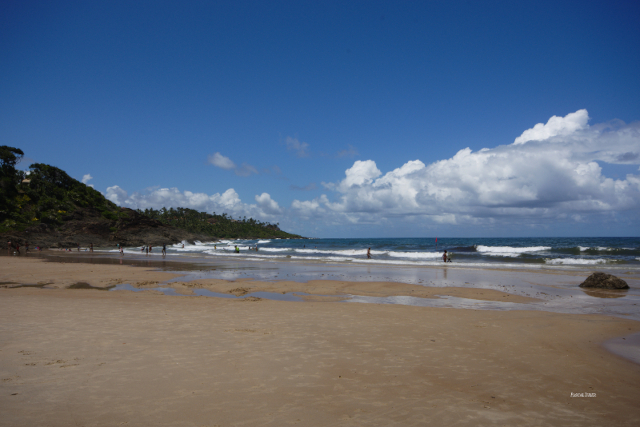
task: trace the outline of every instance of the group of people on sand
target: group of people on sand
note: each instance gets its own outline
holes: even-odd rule
[[[20,256],[22,247],[21,248],[20,242],[16,242],[8,241],[8,254],[12,253]],[[24,253],[26,254],[30,253],[30,246],[29,242],[24,242]],[[87,248],[86,246],[83,251],[93,252],[94,247],[92,241]],[[58,250],[68,252],[72,252],[72,248],[68,247],[66,248],[62,247]],[[78,249],[76,251],[82,251],[81,244],[77,243],[73,246]],[[35,246],[35,250],[39,252],[43,249],[40,245]]]
[[[141,248],[141,252],[145,252],[147,254],[152,253],[153,246],[149,245],[143,245]],[[165,256],[166,254],[166,244],[162,244],[162,255]],[[120,252],[123,256],[123,246],[120,244],[118,244]],[[184,244],[182,247],[184,248]]]
[[[85,253],[86,251],[93,252],[93,243],[90,243],[89,246],[84,248]],[[76,247],[78,252],[80,252],[82,249],[81,245],[78,243],[76,243],[75,246]],[[70,252],[74,251],[70,248],[60,248],[60,251],[65,251]]]
[[[248,250],[253,251],[258,251],[258,247],[257,245],[254,247],[248,247]],[[236,245],[234,248],[234,252],[238,254],[240,253],[240,248]],[[217,249],[215,245],[214,244],[214,249]]]
[[[21,253],[21,247],[20,242],[16,242],[8,241],[8,254],[20,255]],[[24,253],[26,254],[30,252],[30,246],[29,242],[25,242],[24,247]],[[41,251],[43,247],[37,246],[35,248],[36,251]]]

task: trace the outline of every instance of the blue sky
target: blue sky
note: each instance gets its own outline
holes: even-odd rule
[[[0,6],[0,144],[20,147],[30,161],[52,164],[85,181],[121,205],[135,208],[181,206],[279,222],[285,230],[317,237],[640,235],[640,200],[640,4],[631,1],[441,2],[210,2],[204,1],[160,2],[51,2],[5,1]],[[526,142],[513,144],[532,127]]]

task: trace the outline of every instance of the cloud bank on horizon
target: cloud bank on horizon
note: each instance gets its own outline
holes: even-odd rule
[[[176,188],[160,188],[144,193],[129,193],[117,185],[107,188],[106,197],[119,205],[134,208],[184,207],[210,212],[226,212],[235,216],[250,216],[277,222],[294,232],[304,233],[306,224],[313,222],[315,229],[330,232],[331,228],[347,225],[380,226],[399,222],[457,226],[490,226],[498,224],[502,227],[537,226],[554,223],[586,223],[602,221],[637,221],[640,210],[640,174],[627,174],[623,180],[605,176],[600,163],[634,165],[640,165],[640,122],[626,123],[619,121],[590,125],[587,109],[583,109],[562,117],[555,116],[526,130],[510,144],[487,148],[474,152],[468,148],[458,151],[453,157],[427,164],[416,158],[385,174],[379,170],[374,160],[356,160],[339,182],[321,182],[327,193],[309,200],[294,200],[288,208],[281,207],[267,192],[255,196],[255,203],[244,203],[233,188],[211,195],[181,191]],[[216,152],[208,161],[215,166],[235,171],[239,175],[252,173],[250,164],[238,167],[229,159]],[[308,145],[292,139],[287,147],[301,156],[306,155]]]

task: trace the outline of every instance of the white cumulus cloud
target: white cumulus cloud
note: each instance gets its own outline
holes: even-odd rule
[[[220,168],[227,170],[235,169],[236,167],[235,163],[229,158],[217,152],[208,157],[208,162],[213,165]]]
[[[233,170],[236,175],[245,177],[250,175],[259,173],[257,169],[251,165],[243,162],[239,167],[229,158],[217,152],[212,155],[208,156],[208,162],[213,165],[220,168],[227,170]]]
[[[94,188],[94,185],[92,184],[87,184],[93,177],[89,174],[85,174],[82,179],[81,182],[92,188]]]
[[[292,209],[307,217],[314,216],[313,210],[321,211],[326,216],[342,215],[344,221],[361,223],[375,221],[381,223],[390,219],[419,217],[436,223],[459,224],[489,224],[496,221],[516,223],[526,221],[539,223],[579,219],[583,221],[594,220],[602,215],[636,217],[640,211],[640,176],[630,174],[624,179],[613,179],[605,176],[599,163],[640,164],[640,123],[625,124],[619,121],[591,126],[586,125],[589,119],[587,110],[580,110],[564,117],[552,117],[545,125],[539,124],[526,131],[512,145],[503,145],[474,152],[468,148],[462,149],[454,157],[426,165],[421,160],[413,160],[392,171],[383,174],[373,160],[357,161],[345,173],[345,178],[337,183],[323,183],[324,187],[335,192],[334,202],[325,197],[310,201],[293,201]]]
[[[269,214],[275,215],[282,214],[283,210],[280,207],[276,201],[274,201],[268,193],[263,193],[260,195],[256,195],[255,198],[258,206],[265,212]]]
[[[273,216],[283,212],[276,201],[275,203],[267,192],[255,197],[257,204],[249,204],[242,202],[237,192],[231,188],[222,193],[217,193],[210,195],[203,193],[196,193],[189,191],[181,191],[176,188],[157,188],[143,194],[138,192],[130,193],[116,185],[108,188],[105,197],[118,205],[135,209],[162,208],[179,207],[188,208],[206,212],[227,213],[235,217],[246,216],[272,221],[280,219]]]
[[[515,139],[514,144],[523,144],[529,141],[536,140],[545,140],[557,136],[564,136],[569,135],[578,130],[586,129],[589,118],[588,113],[586,109],[581,109],[564,117],[552,116],[546,124],[538,123],[534,127],[523,132],[523,134]]]
[[[293,200],[288,207],[282,206],[266,192],[254,196],[255,203],[244,203],[233,189],[211,195],[169,188],[156,188],[143,193],[129,193],[117,186],[107,188],[107,198],[120,205],[136,208],[186,207],[208,212],[226,212],[234,216],[246,216],[281,223],[284,229],[299,233],[324,231],[328,235],[357,226],[376,227],[381,230],[402,225],[409,233],[416,229],[417,224],[438,227],[470,227],[474,230],[482,230],[486,227],[502,230],[520,231],[526,228],[556,226],[560,224],[591,224],[595,227],[616,222],[620,224],[636,224],[640,218],[640,174],[629,173],[622,178],[610,178],[605,172],[607,164],[628,170],[628,165],[640,165],[640,122],[626,124],[620,121],[588,125],[589,118],[586,109],[561,117],[553,117],[545,124],[539,124],[523,132],[514,142],[474,151],[469,148],[460,149],[453,157],[429,163],[415,158],[388,172],[381,171],[374,160],[357,160],[346,171],[342,180],[321,183],[327,193],[309,200]]]

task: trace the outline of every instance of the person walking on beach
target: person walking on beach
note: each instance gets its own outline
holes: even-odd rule
[[[370,259],[371,259],[371,248],[369,247],[367,251],[367,258]]]
[[[164,256],[166,256],[166,245],[167,244],[163,243],[162,254]]]

